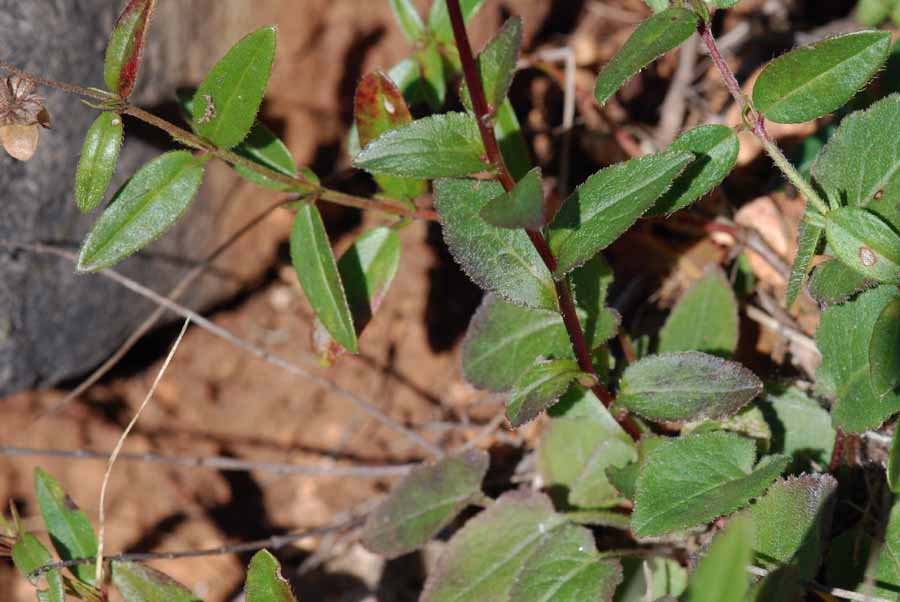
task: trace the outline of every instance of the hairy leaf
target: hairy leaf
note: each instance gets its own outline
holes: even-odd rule
[[[667,190],[675,178],[694,157],[685,151],[672,151],[633,159],[601,170],[586,180],[565,202],[547,231],[548,244],[559,262],[554,275],[559,278],[585,262],[620,236]]]
[[[704,420],[685,423],[681,429],[681,434],[702,433],[720,431],[726,431],[749,437],[756,440],[759,449],[768,453],[773,433],[761,409],[756,404],[750,404],[734,415],[724,418],[713,420]]]
[[[887,32],[871,31],[860,31],[820,41],[810,45],[792,50],[773,61],[764,69],[754,85],[753,94],[753,106],[769,119],[779,123],[799,123],[817,118],[838,109],[855,95],[869,80],[886,60],[890,46],[890,36]]]
[[[399,234],[393,229],[386,227],[380,227],[365,233],[345,252],[337,262],[337,268],[345,293],[355,331],[358,338],[371,320],[384,298],[399,268],[401,245]],[[321,320],[317,317],[314,327],[313,340],[316,351],[323,363],[330,365],[341,355],[346,352],[345,348],[333,338]]]
[[[102,201],[117,164],[120,150],[122,145],[124,128],[121,116],[113,112],[103,112],[93,123],[86,135],[76,174],[75,193],[77,206],[83,212],[93,211]]]
[[[431,7],[428,22],[429,29],[436,38],[443,43],[455,47],[453,32],[446,4],[446,0],[434,0]],[[486,0],[460,0],[461,10],[464,20],[467,22],[475,15]]]
[[[786,564],[798,564],[801,578],[812,579],[816,574],[827,544],[834,504],[834,495],[837,489],[837,481],[828,474],[793,476],[785,480],[779,479],[770,487],[767,493],[756,501],[749,511],[755,527],[755,540],[754,549],[757,554],[757,563],[764,568],[773,569]]]
[[[727,278],[722,270],[717,268],[709,271],[685,292],[670,314],[660,332],[659,353],[695,350],[719,355],[730,355],[737,348],[738,334],[738,312],[737,301]]]
[[[274,27],[264,27],[244,37],[214,66],[198,89],[195,98],[194,128],[199,134],[221,148],[232,148],[242,141],[249,133],[261,104],[268,82],[274,60],[276,45],[276,31]]]
[[[199,597],[195,596],[190,590],[167,575],[141,563],[133,562],[113,562],[111,566],[112,570],[112,582],[118,590],[125,602],[202,602]]]
[[[499,183],[473,180],[442,179],[435,182],[434,205],[441,219],[445,241],[454,257],[471,279],[482,288],[500,295],[512,302],[534,308],[557,309],[557,297],[550,273],[524,231],[494,227],[481,218],[480,212],[486,204],[504,192]]]
[[[39,585],[40,578],[30,576],[29,573],[54,562],[53,557],[43,544],[31,533],[24,533],[20,539],[13,545],[11,554],[14,564],[23,576],[26,576],[33,585]],[[39,596],[42,592],[49,602],[65,602],[64,587],[62,575],[58,569],[54,569],[42,574],[47,583],[47,590],[39,590]]]
[[[823,229],[811,223],[807,219],[803,219],[799,225],[798,240],[798,249],[792,265],[786,296],[786,305],[789,309],[795,302],[808,273],[823,233]],[[811,210],[807,206],[807,211]]]
[[[746,569],[752,558],[753,522],[746,518],[737,518],[731,520],[726,528],[714,538],[706,554],[690,578],[687,590],[681,598],[682,602],[722,602],[726,600],[742,601],[749,588],[749,575]]]
[[[489,107],[494,110],[500,107],[506,96],[514,76],[522,42],[522,31],[523,27],[522,18],[514,17],[507,20],[503,26],[488,43],[477,58],[477,65],[485,95],[485,99]],[[472,104],[467,85],[464,81],[460,91],[461,98],[465,106],[471,110]]]
[[[245,588],[246,602],[296,602],[288,582],[282,575],[279,562],[268,550],[261,550],[252,557],[249,565]]]
[[[885,285],[863,293],[851,301],[839,306],[830,307],[822,312],[816,340],[823,359],[817,373],[817,385],[822,393],[835,396],[831,411],[834,426],[848,432],[856,433],[877,427],[892,414],[900,410],[900,392],[892,392],[882,396],[876,393],[871,383],[868,349],[878,317],[887,305],[900,296],[896,287]]]
[[[594,94],[601,107],[633,76],[661,55],[677,47],[694,33],[698,20],[697,15],[688,9],[680,8],[669,8],[654,15],[639,25],[616,55],[607,64],[600,73],[596,82]]]
[[[507,402],[506,416],[513,428],[518,427],[534,419],[545,409],[557,401],[562,394],[566,392],[571,382],[583,374],[576,360],[540,360],[525,371],[516,384]]]
[[[177,221],[186,210],[198,191],[204,172],[204,159],[195,157],[187,151],[172,151],[158,157],[142,167],[115,196],[95,224],[82,246],[78,260],[78,271],[95,271],[113,264],[144,247],[163,233]]]
[[[819,303],[823,305],[836,305],[844,302],[857,293],[873,286],[875,283],[838,260],[830,260],[816,266],[811,275],[808,288],[811,296]]]
[[[696,526],[739,509],[753,498],[762,494],[771,482],[784,470],[789,458],[782,455],[765,456],[754,468],[755,442],[729,433],[715,432],[688,436],[666,441],[657,446],[649,453],[637,481],[632,526],[634,533],[640,537],[660,535]]]
[[[900,381],[900,298],[894,298],[882,310],[875,323],[868,348],[868,359],[871,385],[875,394],[881,397],[897,392]]]
[[[396,19],[408,41],[414,43],[423,36],[425,30],[425,26],[419,13],[411,1],[412,0],[390,0],[390,5]]]
[[[826,219],[826,238],[836,258],[866,278],[877,281],[895,284],[900,284],[900,236],[882,219],[875,214],[865,209],[857,207],[841,207],[830,212]]]
[[[540,357],[555,359],[574,359],[568,334],[559,313],[555,311],[531,309],[505,302],[496,296],[488,294],[470,323],[462,348],[463,373],[466,379],[475,386],[494,391],[506,391],[514,386],[522,373]],[[596,347],[614,335],[620,320],[619,314],[609,309],[604,309],[597,318],[588,318],[582,322],[589,346]]]
[[[670,214],[686,207],[702,197],[723,181],[733,168],[737,160],[739,149],[739,141],[733,129],[722,125],[710,124],[694,128],[682,134],[667,150],[690,152],[694,157],[681,174],[676,178],[671,187],[648,212],[648,216]]]
[[[146,32],[156,0],[131,0],[119,16],[111,33],[106,52],[104,71],[104,80],[109,90],[116,93],[123,99],[127,99],[133,90],[139,69]]]
[[[358,353],[358,342],[351,312],[326,231],[317,207],[311,203],[303,203],[298,209],[293,225],[290,240],[291,259],[301,285],[318,319],[335,341],[350,353]]]
[[[357,86],[354,101],[354,119],[358,133],[360,147],[364,148],[387,131],[412,123],[412,116],[400,90],[388,76],[380,72],[376,71],[365,76]]]
[[[828,411],[797,388],[792,387],[785,390],[767,392],[761,400],[760,404],[771,425],[773,433],[772,451],[793,456],[792,468],[796,470],[808,468],[812,461],[820,466],[827,465],[831,457],[835,434]]]
[[[511,591],[510,599],[520,602],[611,602],[617,586],[622,581],[622,569],[617,560],[601,558],[596,548],[593,534],[583,527],[569,524],[556,529],[527,559]]]
[[[93,558],[97,555],[97,543],[93,528],[86,516],[66,493],[56,480],[40,468],[36,468],[34,477],[36,498],[46,527],[53,545],[62,560]],[[95,581],[94,565],[80,564],[72,567],[73,574],[83,582],[93,585]]]
[[[606,475],[612,485],[628,499],[633,501],[635,496],[636,482],[648,455],[658,445],[666,441],[665,438],[646,433],[637,443],[638,459],[622,467],[609,466],[606,470]]]
[[[447,548],[428,577],[422,597],[422,602],[478,602],[507,599],[518,575],[534,550],[546,540],[549,534],[563,523],[563,518],[554,512],[551,502],[544,494],[524,490],[504,492],[492,505],[469,521],[451,539]]]
[[[412,470],[391,492],[387,499],[368,515],[362,534],[363,544],[371,551],[392,558],[418,549],[447,525],[467,506],[482,496],[481,483],[488,469],[489,459],[488,454],[480,450],[472,450],[447,457],[433,464],[424,464]]]
[[[544,202],[540,168],[536,167],[530,171],[519,181],[511,192],[502,194],[485,204],[480,213],[481,217],[489,224],[500,228],[539,230],[544,224]]]
[[[472,116],[461,113],[447,113],[423,118],[398,128],[389,130],[372,142],[355,157],[354,166],[374,174],[384,174],[405,177],[432,178],[458,176],[485,171],[489,168],[484,159],[485,152],[476,121]]]
[[[617,403],[641,416],[658,421],[689,420],[720,418],[734,414],[762,391],[762,383],[755,375],[740,364],[700,352],[689,351],[648,356],[629,366],[622,376]]]

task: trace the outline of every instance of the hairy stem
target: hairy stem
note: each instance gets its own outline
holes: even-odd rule
[[[288,176],[240,156],[229,150],[219,148],[191,132],[177,126],[108,92],[53,80],[24,71],[11,64],[0,61],[0,68],[41,85],[57,89],[72,94],[99,101],[113,110],[128,115],[164,131],[180,144],[208,153],[230,164],[242,166],[283,185],[287,188],[298,193],[298,198],[313,198],[340,205],[366,210],[374,210],[393,215],[410,218],[437,221],[436,212],[429,210],[412,210],[401,205],[376,199],[360,198],[313,184],[301,177]]]
[[[489,161],[496,168],[499,180],[507,192],[512,191],[516,184],[504,161],[493,128],[490,111],[486,101],[483,85],[467,34],[459,0],[447,0],[448,11],[466,83],[472,102],[473,109]],[[555,282],[560,314],[566,327],[575,356],[581,370],[596,377],[588,346],[576,313],[576,308],[568,281],[565,277]],[[538,230],[526,230],[529,238],[551,274],[555,271],[557,263],[542,233]],[[614,398],[605,385],[598,378],[592,390],[607,408],[613,403]],[[636,440],[640,437],[641,431],[630,418],[626,417],[620,421],[624,429]]]

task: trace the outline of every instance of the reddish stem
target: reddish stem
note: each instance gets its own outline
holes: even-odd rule
[[[508,193],[515,187],[515,181],[507,168],[494,133],[490,110],[487,103],[482,82],[467,34],[459,0],[447,0],[448,11],[463,71],[476,119],[489,161],[496,168],[499,180]],[[567,278],[554,281],[561,316],[565,325],[580,369],[596,377],[589,348],[577,317],[573,296]],[[526,230],[530,240],[551,274],[555,271],[558,264],[540,230]],[[592,390],[607,408],[613,403],[614,398],[605,385],[598,378]],[[623,428],[636,440],[640,438],[642,432],[630,417],[626,416],[619,420]]]

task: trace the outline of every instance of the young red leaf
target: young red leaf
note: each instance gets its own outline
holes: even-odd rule
[[[129,97],[134,88],[138,72],[147,29],[156,0],[131,0],[120,15],[110,36],[107,48],[104,70],[104,79],[109,89],[123,98]]]

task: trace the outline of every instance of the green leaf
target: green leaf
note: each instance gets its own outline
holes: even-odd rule
[[[875,323],[868,348],[868,357],[871,385],[875,394],[881,397],[896,393],[900,384],[900,342],[900,298],[895,298],[884,307]]]
[[[722,602],[726,600],[738,601],[743,600],[749,588],[749,576],[747,569],[752,557],[753,525],[748,518],[737,518],[730,521],[727,527],[715,537],[706,554],[690,578],[687,590],[680,600],[684,602]]]
[[[187,209],[199,189],[204,173],[204,159],[195,157],[187,151],[172,151],[158,157],[141,167],[115,196],[99,218],[83,243],[78,260],[78,271],[95,271],[116,263],[147,245],[171,227]]]
[[[411,0],[390,0],[390,5],[396,19],[408,41],[414,43],[422,37],[425,31],[425,26],[422,19]]]
[[[444,56],[436,40],[430,40],[415,53],[414,57],[418,65],[421,77],[421,91],[427,103],[435,112],[442,108],[446,99],[448,80],[453,76],[448,71]]]
[[[895,431],[892,439],[892,443],[887,462],[886,473],[887,481],[890,488],[893,493],[900,493],[900,432]]]
[[[858,0],[854,14],[856,21],[865,26],[874,27],[879,25],[888,18],[891,10],[891,0]]]
[[[109,90],[116,93],[125,100],[129,97],[134,87],[139,69],[146,32],[156,0],[131,0],[116,21],[107,46],[104,69],[104,80]]]
[[[660,332],[659,353],[695,350],[723,356],[731,355],[737,347],[738,335],[738,313],[737,300],[725,274],[721,269],[717,268],[709,271],[686,291],[673,309]]]
[[[380,227],[365,233],[345,252],[337,262],[337,267],[346,296],[356,334],[359,337],[374,315],[384,298],[399,268],[401,245],[399,234],[393,229],[386,227]],[[347,350],[329,334],[322,321],[317,318],[314,327],[313,341],[316,351],[323,363],[329,365]]]
[[[638,454],[637,460],[622,467],[609,466],[606,470],[606,475],[612,485],[629,500],[634,500],[637,479],[650,452],[658,445],[666,441],[668,439],[650,434],[646,434],[637,442]]]
[[[638,455],[634,443],[591,391],[574,387],[559,404],[577,404],[590,407],[590,414],[576,415],[568,413],[563,417],[553,419],[542,435],[538,450],[538,468],[547,487],[564,488],[568,490],[568,504],[588,508],[611,507],[622,501],[620,493],[609,481],[606,472],[609,467],[621,468],[637,459]]]
[[[811,268],[812,262],[818,248],[823,233],[823,229],[811,223],[805,218],[800,222],[798,234],[798,249],[792,265],[786,296],[786,305],[789,309],[796,300],[805,279]],[[806,211],[810,210],[808,206]]]
[[[700,525],[741,508],[753,498],[762,494],[768,486],[785,468],[789,458],[782,455],[765,456],[754,468],[755,442],[729,433],[715,432],[688,436],[665,441],[649,453],[637,482],[634,509],[632,516],[632,530],[640,537],[656,536]]]
[[[505,302],[496,296],[488,294],[470,323],[462,348],[463,375],[473,385],[493,391],[506,391],[514,386],[523,372],[529,368],[539,356],[551,359],[574,359],[568,334],[559,313],[555,311],[531,309]],[[614,310],[606,309],[597,319],[590,318],[582,322],[589,346],[594,348],[613,336],[618,328],[620,317]]]
[[[317,207],[311,203],[303,203],[298,209],[293,225],[290,240],[291,259],[301,285],[318,319],[337,343],[351,353],[358,353],[358,342],[351,312],[326,231]]]
[[[441,220],[445,240],[453,256],[473,282],[486,290],[499,294],[511,302],[536,308],[556,310],[557,298],[554,284],[549,271],[524,231],[494,227],[481,218],[480,212],[486,204],[504,192],[499,183],[492,181],[442,179],[434,183],[434,204]]]
[[[463,113],[447,113],[423,118],[398,128],[388,131],[372,142],[354,158],[354,166],[374,174],[384,174],[406,177],[433,178],[457,176],[486,171],[489,167],[483,158],[485,151],[475,118]]]
[[[530,171],[519,181],[510,193],[505,192],[488,202],[481,210],[480,215],[488,224],[502,228],[539,230],[544,224],[544,202],[540,168],[536,167]]]
[[[197,132],[220,148],[229,149],[240,143],[249,133],[260,107],[268,82],[274,60],[276,44],[276,31],[274,27],[264,27],[246,36],[230,49],[222,59],[214,66],[198,89],[195,98],[196,109],[193,123]]]
[[[559,261],[554,275],[558,278],[582,264],[622,235],[668,189],[675,178],[694,157],[685,151],[672,151],[637,158],[601,170],[590,177],[567,199],[547,231],[547,239],[551,249]]]
[[[723,181],[733,168],[737,160],[739,149],[739,141],[733,129],[722,125],[712,124],[696,127],[682,134],[667,150],[672,151],[685,151],[691,153],[694,158],[674,181],[671,188],[664,194],[648,212],[647,216],[668,215],[686,207],[702,197]]]
[[[545,495],[527,490],[505,492],[484,511],[477,515],[452,537],[445,551],[429,575],[421,598],[421,602],[479,602],[508,599],[517,577],[530,556],[565,519],[555,513],[550,501]]]
[[[523,134],[517,116],[508,98],[501,104],[494,117],[494,131],[505,162],[513,178],[518,181],[525,177],[531,166],[529,148]]]
[[[670,8],[654,15],[639,25],[619,51],[602,70],[596,82],[594,94],[601,107],[633,76],[661,55],[677,47],[695,32],[698,21],[697,15],[688,9],[680,8]]]
[[[875,214],[865,209],[857,207],[841,207],[828,213],[826,224],[826,238],[835,257],[867,279],[900,285],[900,236],[882,219]]]
[[[900,410],[900,393],[895,392],[882,396],[874,391],[870,377],[869,346],[878,317],[887,305],[900,296],[900,292],[894,286],[882,286],[863,293],[853,300],[842,305],[830,307],[821,313],[820,324],[816,334],[816,341],[823,359],[817,373],[817,385],[822,393],[835,396],[831,411],[834,426],[847,432],[856,433],[877,427],[892,414]]]
[[[478,69],[485,95],[485,99],[490,109],[497,110],[505,99],[516,71],[516,65],[522,45],[523,26],[522,19],[517,16],[509,19],[487,44],[476,60]],[[471,111],[472,105],[467,84],[464,82],[460,90],[460,96],[465,106]]]
[[[622,570],[618,561],[601,557],[596,548],[593,534],[583,527],[569,524],[556,529],[527,559],[511,591],[510,599],[519,602],[610,602],[615,591],[622,578]]]
[[[886,60],[890,46],[890,33],[875,31],[861,31],[823,40],[810,45],[792,50],[773,61],[765,68],[756,81],[753,91],[753,106],[770,120],[780,123],[799,123],[812,120],[838,109],[854,96],[869,80]]]
[[[245,588],[246,602],[296,602],[288,582],[282,575],[279,562],[268,550],[261,550],[252,557],[249,565]]]
[[[388,77],[397,84],[398,88],[402,91],[405,100],[411,106],[423,103],[429,103],[429,92],[425,81],[422,75],[422,68],[416,59],[412,58],[406,58],[388,70]],[[434,110],[438,110],[441,107],[430,107]]]
[[[113,562],[111,566],[113,583],[118,590],[125,602],[203,602],[184,586],[165,574],[147,566],[136,562]]]
[[[52,477],[40,468],[35,468],[35,493],[43,519],[53,545],[62,560],[93,558],[97,555],[97,541],[91,524],[85,515],[65,492],[60,484]],[[95,583],[94,564],[72,566],[72,571],[77,578],[91,585]]]
[[[830,474],[790,477],[786,480],[779,479],[769,489],[748,511],[755,527],[754,549],[757,555],[757,565],[772,570],[786,564],[796,564],[803,579],[814,579],[826,548],[838,482]]]
[[[606,305],[606,299],[609,286],[613,283],[614,277],[612,269],[601,253],[597,254],[583,265],[572,273],[571,280],[575,295],[575,300],[577,307],[583,309],[590,318],[601,316],[605,313],[610,311]]]
[[[666,10],[669,6],[669,0],[645,0],[646,3],[651,9],[654,13],[658,13]]]
[[[33,577],[28,575],[37,569],[54,562],[53,557],[43,544],[31,533],[25,533],[12,547],[12,559],[17,569],[34,585],[39,585],[40,577]],[[54,569],[42,574],[47,582],[48,590],[39,590],[39,596],[42,592],[49,602],[65,602],[64,585],[62,575],[58,569]]]
[[[782,391],[766,392],[761,401],[761,406],[769,419],[773,433],[772,451],[789,455],[793,458],[792,469],[797,470],[809,468],[810,461],[825,467],[830,460],[836,432],[832,426],[829,412],[795,386]]]
[[[806,596],[804,582],[800,576],[798,567],[794,565],[786,565],[771,570],[768,574],[753,585],[749,594],[745,597],[746,602],[805,602]]]
[[[102,201],[117,164],[123,140],[124,126],[120,115],[113,112],[103,112],[94,122],[87,132],[77,170],[75,184],[75,193],[77,206],[83,212],[93,211]]]
[[[429,29],[437,40],[455,47],[453,32],[446,4],[446,0],[434,0],[432,4],[429,16]],[[474,16],[484,3],[485,0],[460,0],[462,14],[465,22],[467,22]]]
[[[811,168],[812,177],[833,205],[845,205],[853,207],[867,207],[879,213],[890,221],[886,212],[878,210],[881,205],[889,205],[888,200],[900,197],[900,95],[893,94],[873,104],[868,110],[855,112],[844,118]]]
[[[842,303],[858,292],[872,287],[875,283],[838,260],[830,260],[818,265],[813,271],[808,286],[810,294],[817,302],[823,305],[834,305]]]
[[[681,431],[682,434],[700,433],[719,431],[726,431],[736,433],[756,440],[758,447],[761,451],[768,452],[773,435],[772,430],[761,409],[754,404],[745,407],[735,415],[720,419],[690,422],[684,424]]]
[[[556,402],[568,389],[571,382],[584,374],[575,360],[540,360],[528,368],[519,379],[507,402],[506,416],[513,428],[519,427],[535,418],[550,405]]]
[[[646,560],[642,560],[634,558],[623,558],[622,563],[624,576],[622,585],[618,589],[614,598],[614,602],[645,602],[649,600],[665,600],[665,596],[676,598],[683,593],[687,585],[687,571],[676,561],[664,558],[656,557]],[[645,575],[645,563],[650,575],[649,581]],[[647,591],[649,585],[649,596]]]
[[[362,534],[362,541],[366,548],[378,554],[392,558],[408,553],[421,547],[445,527],[465,508],[482,497],[481,484],[489,466],[489,457],[484,451],[471,450],[447,457],[433,464],[424,464],[413,469],[391,492],[387,499],[368,515]]]
[[[689,351],[648,356],[628,366],[622,377],[617,403],[629,410],[654,421],[666,421],[712,419],[733,415],[761,392],[763,387],[762,382],[755,375],[740,364],[700,352]]]

